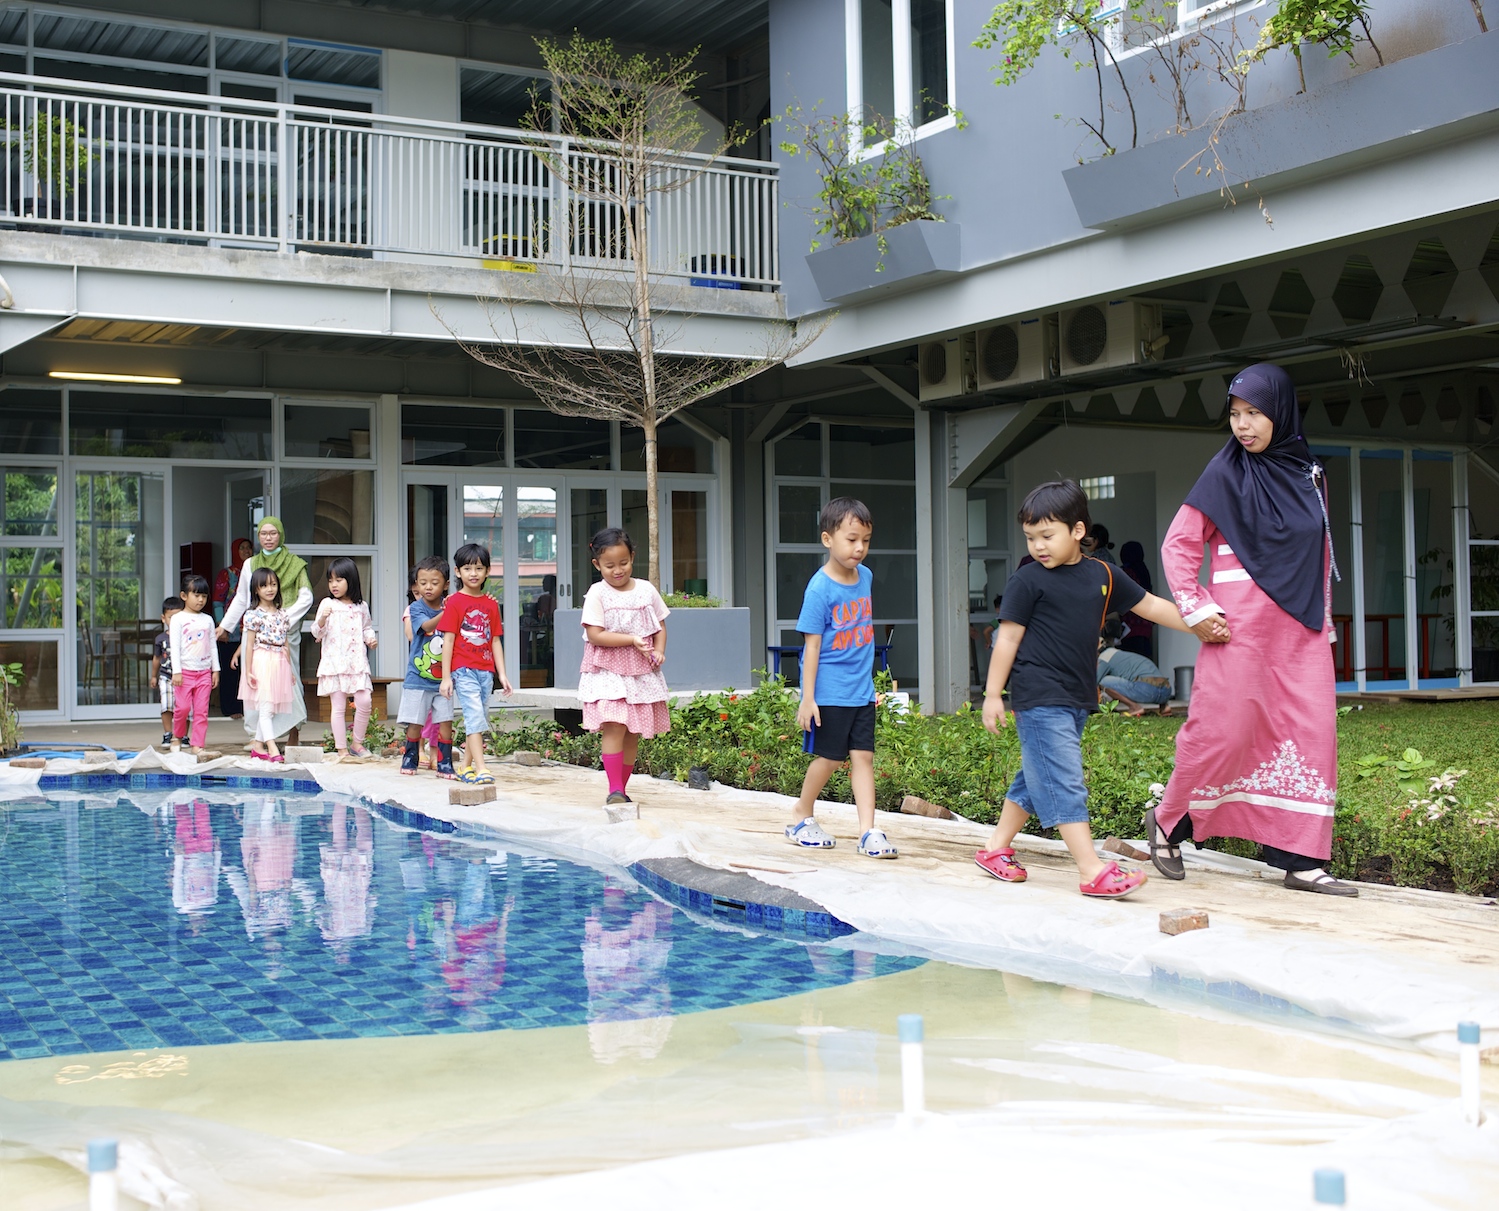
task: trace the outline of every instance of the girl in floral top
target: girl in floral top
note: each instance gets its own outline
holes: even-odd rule
[[[623,529],[607,528],[594,536],[590,544],[594,566],[604,578],[589,588],[580,617],[587,636],[578,687],[586,728],[602,734],[602,763],[608,779],[607,807],[632,804],[625,791],[636,760],[639,739],[664,733],[670,729],[667,686],[660,671],[667,650],[664,621],[670,612],[653,584],[633,577],[634,542]]]
[[[291,620],[282,606],[279,580],[270,568],[258,568],[251,574],[249,594],[255,605],[243,617],[242,695],[247,715],[256,722],[251,749],[252,757],[277,762],[285,761],[275,745],[275,737],[301,721],[300,695],[293,674],[287,646]]]
[[[318,694],[331,697],[331,712],[336,748],[339,756],[363,759],[372,756],[364,745],[372,705],[372,680],[367,652],[378,644],[368,606],[363,600],[359,571],[353,560],[342,556],[331,561],[328,570],[328,597],[320,605],[311,633],[321,643],[321,657],[318,672]],[[352,751],[346,747],[346,702],[351,695],[355,704]]]

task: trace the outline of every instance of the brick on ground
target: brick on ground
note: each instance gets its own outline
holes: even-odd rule
[[[1209,927],[1209,916],[1205,910],[1183,908],[1161,912],[1159,919],[1159,928],[1161,932],[1170,935],[1176,935]]]
[[[492,785],[458,786],[449,789],[449,806],[478,806],[488,802],[494,802],[497,798],[497,788]]]

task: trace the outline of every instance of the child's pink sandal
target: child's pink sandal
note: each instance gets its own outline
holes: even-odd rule
[[[1028,876],[1026,869],[1016,860],[1013,848],[1003,848],[991,851],[981,850],[975,854],[975,862],[980,868],[993,877],[1002,881],[1015,883],[1024,882]]]
[[[1149,880],[1144,871],[1134,871],[1127,873],[1116,863],[1110,861],[1091,882],[1080,884],[1080,894],[1095,898],[1123,898],[1137,890]]]

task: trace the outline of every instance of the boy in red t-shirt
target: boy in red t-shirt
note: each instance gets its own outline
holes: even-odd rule
[[[465,544],[455,552],[453,562],[461,586],[447,598],[436,629],[452,637],[444,644],[445,657],[440,692],[446,698],[455,698],[464,720],[467,767],[458,776],[458,781],[470,783],[492,783],[494,779],[484,760],[484,741],[489,728],[488,704],[496,679],[507,698],[513,691],[507,676],[502,642],[503,626],[498,604],[482,590],[490,570],[490,550],[478,544]]]

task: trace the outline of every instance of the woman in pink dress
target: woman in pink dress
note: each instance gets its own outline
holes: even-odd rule
[[[1330,877],[1324,868],[1331,855],[1336,779],[1336,719],[1330,581],[1333,565],[1323,475],[1302,435],[1294,385],[1283,368],[1259,363],[1239,373],[1229,388],[1231,440],[1211,461],[1174,520],[1162,549],[1163,568],[1183,618],[1205,642],[1197,664],[1188,720],[1178,735],[1176,766],[1161,802],[1146,817],[1153,863],[1167,879],[1185,878],[1179,845],[1187,840],[1229,835],[1260,843],[1266,863],[1284,870],[1287,888],[1352,897],[1358,888]],[[1205,543],[1210,550],[1210,586],[1198,583]]]

